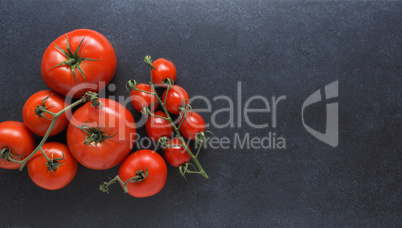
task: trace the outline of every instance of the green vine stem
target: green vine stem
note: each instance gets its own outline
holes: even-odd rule
[[[0,158],[1,160],[5,160],[10,161],[10,159],[17,159],[23,157],[21,156],[17,156],[13,155],[10,148],[3,148],[0,152]]]
[[[26,164],[29,160],[31,158],[37,153],[35,152],[41,151],[49,163],[53,159],[51,159],[47,156],[43,150],[43,146],[47,140],[58,118],[59,117],[67,111],[81,104],[86,102],[91,101],[92,106],[96,106],[97,107],[101,105],[101,104],[98,99],[98,94],[93,92],[88,91],[81,99],[80,99],[68,106],[62,110],[56,113],[48,112],[53,117],[49,127],[46,133],[37,147],[26,158],[22,160],[15,160],[10,157],[7,160],[11,162],[20,163],[21,165],[19,169],[21,171]]]
[[[197,157],[201,146],[199,148],[197,152],[197,155],[194,155],[188,147],[180,133],[179,129],[175,124],[166,108],[164,103],[158,95],[155,89],[155,87],[152,81],[152,70],[151,73],[151,78],[150,83],[153,93],[156,97],[167,117],[166,119],[170,122],[177,136],[180,140],[183,146],[188,153],[191,157],[198,169],[198,171],[191,171],[187,169],[186,168],[186,172],[182,173],[182,174],[185,179],[185,173],[194,173],[202,175],[203,177],[207,179],[209,178],[207,174],[202,167]],[[146,56],[144,60],[151,68],[155,69],[155,68],[152,64],[152,59],[150,56]]]
[[[110,185],[115,184],[113,183],[119,182],[123,188],[125,193],[129,192],[128,191],[127,184],[130,183],[140,182],[145,179],[148,175],[148,170],[146,167],[145,173],[142,169],[138,169],[140,170],[136,172],[136,176],[134,176],[130,178],[125,182],[124,183],[118,175],[114,178],[112,179],[108,182],[104,182],[99,186],[99,190],[105,193],[109,193],[109,189]]]

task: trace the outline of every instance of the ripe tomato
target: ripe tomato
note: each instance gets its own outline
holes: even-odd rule
[[[205,131],[205,122],[203,118],[197,113],[193,111],[187,111],[185,117],[186,118],[183,118],[184,114],[180,116],[179,123],[180,125],[181,123],[180,130],[180,131],[184,137],[190,139],[194,140],[195,139],[197,134],[201,132]]]
[[[162,87],[166,87],[167,86],[162,83],[168,78],[169,78],[174,82],[176,79],[176,68],[172,62],[168,60],[162,58],[156,59],[158,60],[153,61],[153,66],[154,66],[156,70],[152,69],[151,68],[152,76],[152,80],[155,85]]]
[[[122,105],[116,101],[104,98],[98,99],[102,104],[102,108],[92,107],[90,101],[75,111],[70,121],[67,131],[67,143],[70,150],[73,155],[81,164],[90,169],[103,170],[111,168],[115,166],[124,160],[132,149],[136,135],[135,121],[131,113]]]
[[[161,118],[150,115],[149,115],[145,125],[147,133],[150,138],[155,141],[158,141],[160,137],[164,136],[168,138],[170,138],[173,132],[173,130],[172,126],[169,121]],[[156,111],[155,114],[162,117],[167,118],[166,114],[164,112],[160,111]]]
[[[55,190],[60,189],[64,187],[72,181],[76,174],[78,167],[78,162],[74,158],[70,152],[67,146],[61,143],[57,142],[48,142],[43,145],[43,149],[46,155],[51,159],[52,163],[49,164],[45,156],[39,151],[29,160],[28,167],[28,173],[32,181],[38,186],[45,189],[51,190]],[[56,167],[53,169],[49,167]]]
[[[9,169],[18,169],[21,165],[18,163],[6,161],[6,157],[11,153],[11,158],[15,160],[22,160],[28,156],[35,148],[35,140],[33,135],[26,126],[22,122],[12,121],[7,121],[0,123],[0,149],[1,153],[0,162],[0,168]]]
[[[79,29],[67,33],[59,37],[51,44],[47,48],[44,53],[42,60],[41,71],[42,77],[46,84],[53,90],[63,95],[67,95],[71,97],[78,98],[82,96],[87,91],[97,92],[103,89],[111,80],[116,72],[117,60],[115,52],[109,41],[101,34],[95,31],[87,29]],[[78,91],[72,91],[73,88]]]
[[[62,110],[67,106],[64,101],[64,98],[50,90],[44,90],[36,93],[29,97],[24,106],[22,114],[25,125],[34,133],[40,136],[44,136],[50,125],[51,121],[53,117],[49,114],[44,112],[38,112],[38,106],[42,106],[46,107],[46,110],[51,112],[56,113]],[[50,136],[56,135],[66,128],[68,123],[68,119],[65,113],[63,115],[59,116],[50,134]]]
[[[177,115],[179,115],[180,111],[180,107],[184,104],[185,105],[189,103],[189,98],[188,94],[185,89],[177,85],[173,85],[169,90],[166,96],[167,88],[164,92],[162,96],[162,101],[164,101],[167,109],[170,113]]]
[[[140,91],[132,89],[130,97],[133,105],[136,109],[140,113],[144,107],[148,107],[152,105],[154,105],[149,110],[154,111],[158,106],[158,101],[155,95],[150,94]],[[149,84],[141,83],[136,85],[136,88],[144,91],[151,92],[152,92],[152,88]]]
[[[173,138],[172,140],[167,143],[167,147],[164,150],[164,156],[168,163],[175,167],[178,167],[190,161],[191,157],[184,147],[180,146],[183,145],[180,139],[178,138]]]
[[[167,176],[167,166],[164,160],[159,154],[151,150],[143,149],[129,155],[121,165],[118,172],[120,179],[124,182],[133,177],[141,170],[145,173],[148,169],[148,175],[139,182],[131,182],[127,183],[127,189],[129,194],[134,197],[141,198],[148,197],[156,194],[161,191],[164,186],[166,182]]]

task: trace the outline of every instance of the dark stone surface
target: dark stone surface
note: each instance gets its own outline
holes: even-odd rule
[[[128,97],[123,84],[132,77],[144,83],[148,80],[147,68],[143,66],[142,58],[148,54],[173,60],[178,70],[178,84],[185,88],[190,96],[203,95],[211,99],[220,95],[228,95],[237,107],[237,82],[242,82],[242,105],[252,96],[259,95],[266,97],[286,95],[286,100],[278,105],[278,122],[276,128],[253,129],[242,120],[242,127],[226,128],[209,127],[219,138],[227,136],[232,142],[236,134],[262,138],[271,132],[286,138],[286,150],[278,150],[235,148],[232,144],[229,149],[208,149],[202,152],[200,160],[211,179],[205,180],[199,176],[191,176],[186,183],[175,168],[169,167],[168,181],[163,191],[151,198],[136,199],[126,195],[115,185],[108,196],[98,191],[98,184],[117,173],[118,167],[104,171],[96,171],[80,166],[76,177],[66,188],[56,191],[45,191],[31,182],[26,171],[0,170],[0,226],[60,226],[64,227],[127,226],[220,226],[339,227],[401,227],[401,221],[401,71],[402,3],[398,1],[249,1],[210,0],[190,1],[170,0],[158,1],[4,1],[0,1],[0,72],[1,110],[0,121],[22,120],[21,111],[25,100],[33,93],[47,88],[40,76],[41,57],[46,47],[57,37],[69,31],[80,28],[94,29],[105,35],[114,46],[118,59],[118,69],[113,81],[117,88],[111,95]],[[333,148],[317,140],[303,128],[300,115],[303,102],[311,93],[339,79],[339,147]],[[324,129],[325,106],[319,104],[306,113],[308,124],[317,129]],[[266,123],[272,117],[268,112],[249,115],[253,123]],[[226,101],[212,101],[212,111],[228,106]],[[217,115],[218,123],[227,123],[228,114]],[[211,113],[203,113],[205,120],[211,123]],[[128,104],[136,120],[141,116]],[[193,107],[205,107],[204,102],[195,102]],[[63,134],[51,140],[66,141]],[[263,103],[254,102],[252,106],[263,107]],[[140,134],[145,134],[144,129],[139,129]]]

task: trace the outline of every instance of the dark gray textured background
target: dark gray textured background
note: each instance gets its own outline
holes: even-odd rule
[[[253,95],[272,96],[287,95],[286,100],[278,106],[278,128],[253,129],[245,124],[240,128],[210,128],[217,136],[233,138],[235,134],[264,137],[271,131],[286,138],[287,150],[208,149],[202,153],[200,160],[211,179],[206,181],[200,176],[191,176],[186,183],[175,168],[169,167],[168,181],[162,192],[150,198],[136,199],[124,194],[118,186],[112,187],[110,195],[105,195],[98,190],[98,184],[117,173],[118,167],[105,171],[93,171],[80,166],[76,178],[65,188],[58,191],[45,191],[30,181],[26,171],[0,170],[0,226],[144,226],[221,226],[338,227],[401,227],[401,68],[402,2],[398,1],[233,1],[226,0],[172,1],[13,1],[1,0],[0,5],[0,72],[1,110],[0,121],[22,120],[21,111],[25,100],[33,93],[47,88],[40,76],[41,57],[46,47],[59,36],[69,31],[80,28],[94,29],[105,35],[114,46],[118,59],[118,69],[112,83],[116,84],[117,90],[108,94],[129,96],[124,91],[125,82],[132,78],[145,83],[148,79],[148,71],[141,60],[148,54],[173,60],[178,70],[178,83],[188,91],[190,96],[205,95],[210,99],[219,95],[227,95],[235,100],[238,80],[242,83],[243,102]],[[317,140],[303,128],[300,117],[301,105],[310,94],[339,79],[339,147],[333,148]],[[319,104],[306,113],[308,123],[318,129],[324,129],[325,106]],[[256,123],[263,123],[270,119],[270,114],[251,114],[251,120]],[[217,101],[212,103],[212,111],[228,105],[225,101]],[[140,116],[131,105],[127,105],[138,121]],[[228,117],[223,114],[217,119],[223,124]],[[209,123],[211,114],[203,114]],[[63,140],[64,134],[52,140]],[[205,107],[201,101],[195,107]]]

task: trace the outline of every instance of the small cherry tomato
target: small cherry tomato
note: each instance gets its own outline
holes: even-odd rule
[[[103,170],[111,168],[117,165],[127,157],[131,150],[136,137],[136,132],[135,121],[131,113],[121,104],[113,100],[105,98],[98,98],[103,107],[92,107],[91,102],[86,103],[75,111],[70,121],[67,131],[67,144],[73,156],[77,159],[79,163],[88,168],[98,170]]]
[[[67,146],[61,143],[55,142],[48,142],[43,145],[43,150],[48,157],[49,157],[50,161],[47,161],[46,157],[39,151],[29,160],[28,167],[28,173],[32,181],[38,186],[45,189],[50,190],[55,190],[60,189],[64,187],[72,181],[76,174],[78,167],[78,162],[74,158],[70,152]]]
[[[173,138],[167,143],[167,147],[164,150],[164,156],[168,163],[175,167],[178,167],[190,161],[191,157],[184,147],[180,139],[178,138]]]
[[[168,138],[170,138],[173,132],[173,130],[172,126],[168,120],[164,119],[151,115],[149,115],[145,125],[147,134],[152,140],[157,141],[158,141],[160,137],[164,136]],[[161,117],[167,118],[166,114],[164,112],[160,111],[156,111],[154,114]]]
[[[62,96],[57,94],[50,90],[44,90],[36,93],[29,97],[24,106],[22,114],[25,125],[34,133],[40,136],[44,136],[46,133],[51,123],[53,116],[43,110],[49,111],[53,113],[57,113],[67,107]],[[50,136],[56,135],[65,129],[68,123],[68,119],[65,113],[59,116],[50,134]]]
[[[148,107],[152,105],[154,105],[149,110],[153,111],[157,108],[159,103],[155,95],[132,89],[130,97],[133,105],[138,112],[141,112],[144,107]],[[138,89],[152,93],[152,89],[150,85],[145,83],[141,83],[136,85],[136,89]]]
[[[43,55],[41,69],[42,78],[47,85],[53,90],[63,95],[78,98],[85,94],[86,91],[100,92],[111,80],[116,72],[117,60],[115,52],[111,44],[105,36],[93,30],[85,29],[77,29],[59,37],[48,46]]]
[[[166,182],[167,176],[167,166],[163,158],[159,154],[151,150],[143,149],[133,153],[127,157],[121,165],[119,169],[118,174],[121,180],[125,182],[129,179],[136,176],[141,172],[144,174],[148,174],[138,182],[131,182],[127,183],[127,189],[129,194],[134,197],[141,198],[152,196],[156,194],[161,191],[164,186]]]
[[[12,121],[6,121],[0,123],[0,149],[1,153],[0,160],[0,168],[9,169],[18,169],[21,164],[7,161],[7,157],[20,161],[27,157],[35,148],[35,140],[33,135],[29,129],[22,122]]]
[[[152,82],[156,85],[161,87],[165,87],[167,86],[162,83],[164,82],[166,83],[167,78],[170,78],[173,83],[176,79],[176,68],[174,64],[170,61],[162,58],[159,58],[152,63],[156,70],[152,69],[151,68],[152,76]]]
[[[180,111],[180,107],[189,103],[189,98],[188,94],[185,89],[177,85],[173,85],[169,90],[166,89],[163,94],[162,97],[162,101],[165,102],[166,109],[171,113],[177,115],[179,115]],[[166,95],[167,90],[168,91],[167,95]]]
[[[183,114],[181,115],[179,119],[180,131],[184,137],[194,140],[195,139],[197,134],[205,131],[205,122],[203,118],[197,113],[193,111],[187,111],[185,115]],[[182,117],[185,116],[184,118]]]

